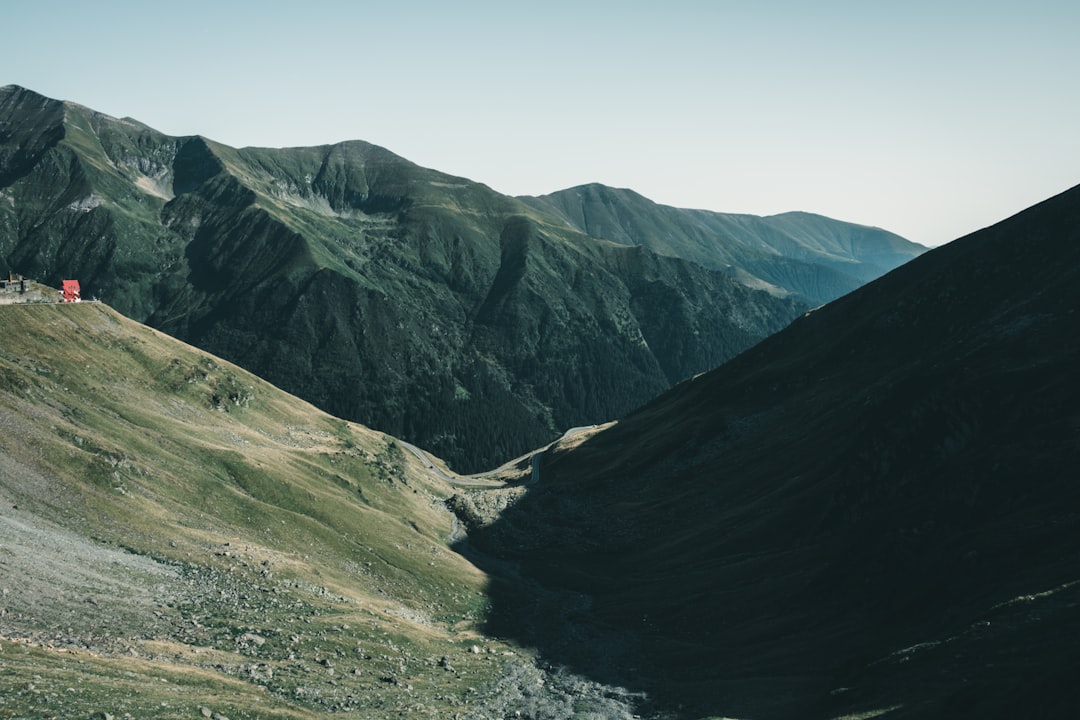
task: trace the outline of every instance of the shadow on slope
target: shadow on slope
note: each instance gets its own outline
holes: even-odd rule
[[[681,717],[724,715],[755,718],[858,717],[1063,716],[1076,709],[1068,671],[1080,656],[1071,640],[1080,624],[1080,487],[1075,483],[1080,447],[1080,190],[1075,188],[995,226],[954,242],[807,316],[717,370],[673,390],[570,453],[544,455],[540,482],[473,540],[546,588],[577,593],[579,611],[546,612],[536,604],[543,594],[513,580],[495,587],[491,630],[535,644],[551,660],[603,680],[631,681]]]

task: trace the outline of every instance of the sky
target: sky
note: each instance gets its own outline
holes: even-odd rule
[[[1074,0],[955,1],[737,0],[547,0],[542,2],[312,0],[276,3],[229,0],[181,2],[0,0],[0,85],[15,84],[117,117],[131,117],[170,135],[202,135],[231,146],[310,146],[357,139],[380,145],[420,165],[481,182],[506,195],[537,195],[591,182],[632,189],[663,205],[762,215],[800,210],[887,229],[925,245],[938,245],[977,230],[1080,183],[1080,4]]]

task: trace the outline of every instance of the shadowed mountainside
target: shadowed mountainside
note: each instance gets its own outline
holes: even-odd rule
[[[1080,656],[1073,639],[1080,625],[1080,341],[1080,186],[985,230],[951,243],[804,317],[711,373],[680,385],[574,450],[543,455],[539,482],[473,541],[516,561],[530,577],[589,597],[575,617],[540,633],[521,619],[531,600],[508,589],[496,600],[495,625],[539,645],[551,658],[602,677],[608,669],[572,640],[587,631],[617,654],[633,637],[645,649],[621,652],[620,667],[639,667],[638,683],[685,704],[687,717],[719,715],[755,718],[908,717],[1072,717],[1077,711],[1072,675]]]
[[[63,277],[79,277],[87,297],[98,295],[122,312],[235,362],[333,413],[423,444],[462,469],[484,469],[552,439],[566,427],[619,417],[682,379],[715,366],[780,328],[808,307],[788,291],[762,291],[757,278],[590,237],[550,213],[471,181],[421,168],[381,148],[360,142],[292,149],[229,148],[201,137],[169,137],[130,119],[120,120],[11,86],[0,89],[0,268],[53,284]]]

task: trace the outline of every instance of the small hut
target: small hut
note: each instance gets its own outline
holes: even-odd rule
[[[61,293],[62,297],[62,302],[81,302],[81,292],[78,280],[63,280]]]

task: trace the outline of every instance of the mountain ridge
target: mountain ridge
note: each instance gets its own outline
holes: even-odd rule
[[[764,216],[677,208],[656,204],[632,190],[612,188],[595,183],[562,190],[545,196],[522,198],[535,207],[550,210],[573,228],[623,244],[644,244],[659,253],[690,259],[712,269],[740,268],[758,279],[797,295],[813,305],[824,304],[924,252],[925,248],[879,228],[838,221],[813,213],[796,211]]]

